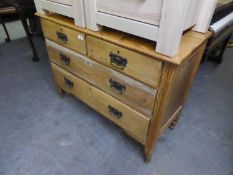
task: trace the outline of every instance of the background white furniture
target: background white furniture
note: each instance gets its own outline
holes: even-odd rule
[[[183,32],[188,29],[191,28],[196,31],[205,33],[208,29],[218,0],[35,0],[36,7],[38,12],[44,14],[49,11],[64,15],[75,19],[75,25],[95,31],[100,31],[102,26],[108,27],[128,33],[157,42],[155,51],[170,57],[174,56],[178,51]]]
[[[101,30],[101,26],[105,26],[145,38],[157,42],[156,51],[167,56],[174,56],[178,51],[182,35],[185,30],[191,27],[196,31],[205,33],[208,30],[213,13],[217,3],[217,0],[84,0],[85,6],[86,25],[88,29],[96,31]]]
[[[47,11],[53,12],[69,17],[74,18],[75,24],[76,25],[84,28],[86,27],[85,22],[84,2],[84,0],[34,0],[37,10],[38,13],[45,14],[47,13]]]

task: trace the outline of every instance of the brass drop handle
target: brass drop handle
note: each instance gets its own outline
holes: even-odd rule
[[[119,82],[115,81],[112,79],[109,80],[110,88],[113,89],[116,93],[121,94],[123,94],[124,93],[126,89],[125,85],[120,84]]]
[[[115,67],[119,69],[123,69],[122,70],[126,67],[128,63],[127,59],[122,57],[117,54],[115,54],[111,52],[110,52],[109,56],[110,60],[110,64]]]
[[[123,113],[118,110],[115,108],[109,105],[108,107],[109,113],[115,117],[117,119],[121,119],[123,117]]]
[[[70,63],[70,58],[62,53],[60,53],[60,59],[64,64],[68,66]]]
[[[69,40],[68,39],[67,35],[62,32],[57,31],[56,33],[57,37],[58,40],[64,43],[65,43]]]
[[[72,89],[74,85],[74,83],[70,80],[66,78],[64,78],[64,82],[66,86],[70,89]]]

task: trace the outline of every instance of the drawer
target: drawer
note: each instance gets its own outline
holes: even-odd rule
[[[162,62],[127,49],[118,46],[107,42],[96,38],[91,36],[87,36],[87,40],[88,56],[89,57],[105,65],[125,74],[134,78],[152,87],[157,88],[160,82],[161,73],[162,67]]]
[[[128,132],[132,135],[140,142],[144,144],[146,140],[148,129],[149,123],[149,119],[138,112],[129,107],[123,103],[117,100],[111,96],[96,88],[85,81],[64,70],[64,69],[52,63],[51,64],[54,75],[55,80],[57,85],[67,92],[75,96],[98,112]]]
[[[163,0],[96,0],[97,11],[109,14],[126,18],[154,25],[159,25],[161,14],[163,2]]]
[[[86,39],[85,34],[79,32],[72,29],[55,23],[48,20],[42,19],[41,22],[43,30],[45,37],[65,47],[69,48],[78,52],[82,54],[86,55]]]
[[[75,74],[84,79],[95,86],[99,88],[118,99],[138,111],[151,118],[153,110],[154,103],[156,96],[157,90],[145,85],[142,83],[122,74],[94,61],[61,46],[53,42],[46,40],[49,57],[51,61],[61,66],[67,70]]]
[[[49,1],[58,3],[72,6],[72,0],[47,0]]]

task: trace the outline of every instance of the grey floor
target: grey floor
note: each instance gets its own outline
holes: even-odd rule
[[[0,171],[0,175],[233,175],[233,49],[227,49],[224,61],[220,66],[210,62],[202,64],[195,80],[187,105],[175,130],[167,130],[160,140],[150,165],[144,164],[142,157],[142,146],[131,139],[118,128],[85,105],[69,95],[62,99],[57,96],[52,77],[44,44],[40,38],[34,38],[41,60],[38,64],[31,61],[32,54],[19,21],[7,24],[14,40],[10,44],[0,43]],[[0,27],[0,42],[4,40],[4,33]]]

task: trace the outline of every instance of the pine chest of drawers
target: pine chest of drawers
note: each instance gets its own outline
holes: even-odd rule
[[[56,85],[60,96],[63,96],[65,92],[73,95],[110,120],[120,127],[136,140],[145,146],[145,160],[149,161],[157,141],[164,130],[168,127],[173,127],[177,121],[182,111],[190,89],[193,80],[198,67],[208,39],[211,33],[202,34],[195,32],[186,33],[182,38],[181,47],[176,57],[170,58],[154,52],[153,43],[136,37],[113,30],[105,29],[99,32],[95,32],[75,26],[71,20],[57,15],[40,15],[42,27],[45,35],[47,48]]]

